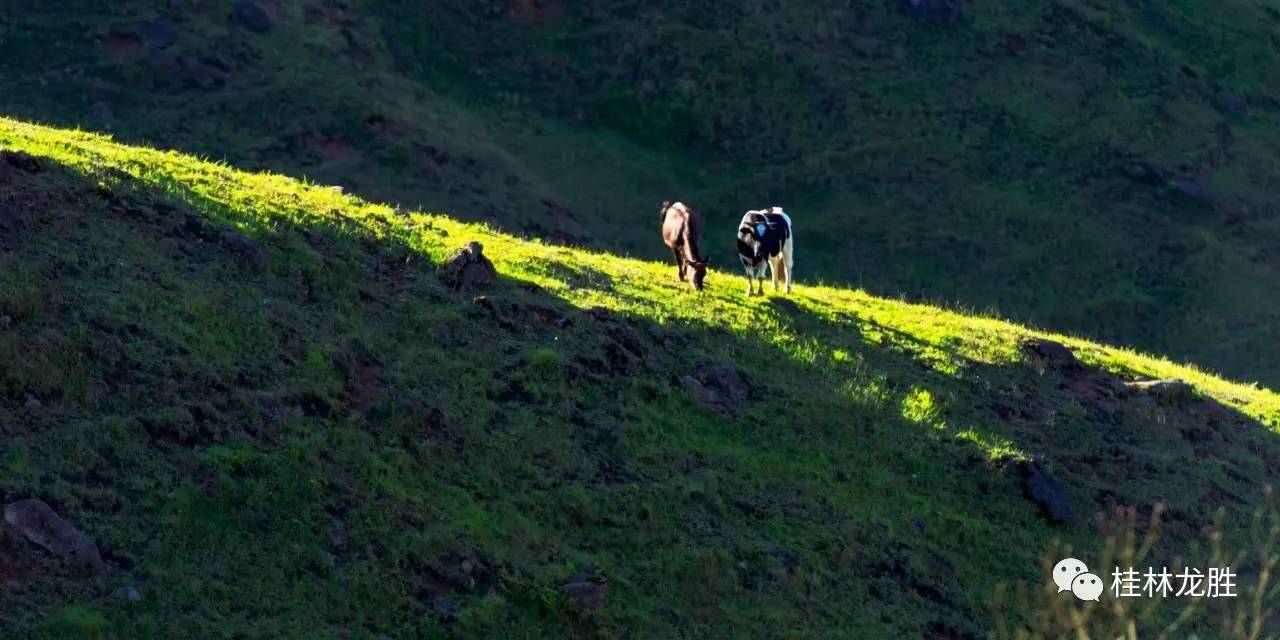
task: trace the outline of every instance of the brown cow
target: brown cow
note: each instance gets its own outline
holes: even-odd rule
[[[678,269],[678,276],[681,281],[687,279],[696,290],[702,291],[708,261],[702,256],[700,248],[701,219],[698,214],[681,203],[663,202],[660,218],[664,243],[672,250]]]

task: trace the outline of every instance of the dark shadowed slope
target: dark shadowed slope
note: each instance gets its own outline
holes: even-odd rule
[[[306,0],[302,2],[16,2],[0,19],[0,112],[33,120],[117,131],[124,139],[228,159],[239,167],[310,176],[378,200],[425,205],[521,234],[658,258],[651,212],[664,198],[691,201],[708,217],[708,250],[719,265],[732,260],[732,226],[744,210],[780,202],[796,215],[803,243],[799,275],[867,287],[868,291],[973,309],[1193,361],[1239,379],[1280,383],[1277,194],[1273,165],[1278,150],[1276,12],[1256,3],[1042,1],[967,4],[956,21],[930,22],[898,2],[653,2],[624,6],[603,2],[403,2],[399,0]],[[265,7],[265,18],[233,9],[235,5]]]

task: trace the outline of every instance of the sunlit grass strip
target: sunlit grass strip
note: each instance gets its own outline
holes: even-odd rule
[[[831,361],[833,347],[779,330],[778,316],[765,301],[745,299],[738,273],[712,270],[705,294],[695,294],[673,279],[673,266],[574,247],[566,247],[518,238],[481,224],[464,223],[443,215],[404,211],[366,201],[335,189],[280,175],[240,171],[225,164],[178,153],[116,143],[107,135],[46,127],[0,117],[0,146],[52,159],[110,183],[119,172],[159,188],[215,219],[250,233],[271,234],[276,223],[327,224],[376,238],[393,237],[436,261],[466,240],[480,240],[500,273],[511,278],[536,284],[580,307],[600,306],[663,322],[673,320],[720,327],[737,334],[755,333],[768,336],[782,351],[807,362]],[[1202,392],[1234,407],[1280,432],[1280,395],[1261,387],[1230,382],[1192,366],[1063,335],[1041,332],[990,317],[962,314],[929,306],[870,296],[862,291],[819,285],[798,285],[793,297],[807,313],[847,326],[851,335],[876,336],[882,343],[900,348],[939,372],[954,376],[968,360],[1001,365],[1021,359],[1018,342],[1033,335],[1058,340],[1073,348],[1082,360],[1118,373],[1185,380]],[[540,267],[550,265],[591,270],[608,277],[609,282],[578,287]]]

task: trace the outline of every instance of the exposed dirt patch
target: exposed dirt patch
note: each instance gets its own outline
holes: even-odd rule
[[[318,146],[325,156],[334,159],[346,159],[358,154],[352,147],[341,141],[332,139],[326,139],[319,142]]]
[[[134,55],[140,52],[144,46],[140,36],[134,33],[114,32],[105,37],[103,41],[103,48],[108,54],[120,56]]]
[[[407,134],[407,130],[405,126],[381,115],[373,115],[366,119],[365,123],[367,128],[372,134],[391,140],[399,140],[404,138]]]
[[[348,378],[347,389],[350,407],[359,410],[366,410],[373,407],[382,394],[381,385],[382,367],[373,362],[363,362],[355,365]]]

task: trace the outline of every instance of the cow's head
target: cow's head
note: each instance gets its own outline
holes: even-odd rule
[[[703,290],[704,282],[709,261],[705,259],[700,261],[695,261],[688,263],[688,278],[690,283],[695,289],[699,291]]]

